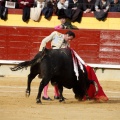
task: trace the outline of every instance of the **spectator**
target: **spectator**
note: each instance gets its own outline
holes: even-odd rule
[[[95,4],[95,0],[83,0],[83,9],[84,13],[91,13],[89,12],[93,13],[95,10],[95,6],[94,8]]]
[[[110,4],[110,10],[108,11],[113,12],[120,12],[120,1],[118,0],[113,0]]]
[[[42,14],[46,17],[44,18],[49,19],[53,14],[53,5],[51,1],[46,1],[45,6],[42,11]]]
[[[67,9],[68,7],[68,0],[59,0],[59,2],[57,4],[58,9]]]
[[[75,21],[80,22],[81,21],[82,13],[82,7],[83,1],[81,0],[70,0],[69,2],[68,9],[71,9],[71,21],[73,22],[77,22]]]
[[[9,9],[5,7],[5,2],[4,1],[0,1],[0,18],[3,20],[7,20],[8,10]]]
[[[67,16],[66,10],[68,10],[68,0],[60,0],[57,4],[58,11],[57,14],[58,16],[62,16],[66,15]]]
[[[22,19],[25,23],[26,22],[30,19],[30,9],[34,4],[34,0],[18,0],[19,8],[23,9],[23,12]]]
[[[18,0],[19,8],[23,9],[25,7],[30,7],[28,8],[33,7],[34,1],[35,0]]]
[[[67,20],[66,16],[59,16],[58,19],[60,20],[61,24],[55,27],[55,29],[73,29],[73,25],[68,21]]]
[[[30,19],[37,22],[38,20],[39,22],[40,18],[41,12],[44,7],[45,3],[44,0],[35,0],[34,3],[34,7],[31,7],[30,10]]]
[[[96,18],[96,19],[104,21],[107,16],[107,14],[109,10],[110,4],[109,0],[96,0],[95,5],[95,10],[94,14]]]
[[[45,6],[45,2],[44,1],[46,0],[35,0],[35,7],[40,8],[41,8],[41,11]]]
[[[5,7],[5,0],[0,0],[0,6],[1,6]]]
[[[53,11],[56,15],[58,10],[57,5],[58,1],[56,0],[51,0],[51,2],[53,6]]]

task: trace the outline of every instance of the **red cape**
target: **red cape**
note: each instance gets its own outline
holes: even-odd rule
[[[100,84],[94,71],[92,67],[88,66],[86,66],[86,67],[88,74],[88,78],[91,80],[93,80],[97,83],[98,87],[98,91],[96,95],[95,96],[96,89],[95,91],[95,86],[91,84],[87,92],[89,96],[91,99],[95,99],[99,101],[107,101],[108,99],[108,98],[105,94]],[[84,100],[86,100],[86,97],[84,97]]]

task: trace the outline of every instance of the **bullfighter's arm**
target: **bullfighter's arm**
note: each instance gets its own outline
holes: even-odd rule
[[[49,36],[48,36],[43,39],[40,46],[39,51],[42,51],[44,47],[45,47],[47,42],[52,41],[53,37],[57,34],[57,31],[52,32]]]

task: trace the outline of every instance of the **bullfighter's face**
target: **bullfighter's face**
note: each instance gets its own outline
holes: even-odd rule
[[[74,37],[72,36],[67,35],[69,34],[65,34],[64,38],[66,42],[67,40],[68,42],[72,40],[73,40]]]
[[[67,21],[66,20],[65,18],[61,18],[60,20],[61,24],[63,24]]]

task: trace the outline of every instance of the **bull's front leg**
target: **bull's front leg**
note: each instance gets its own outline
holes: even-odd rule
[[[65,98],[63,96],[63,86],[62,85],[58,85],[59,93],[60,93],[60,97],[59,102],[61,102],[65,101]]]

